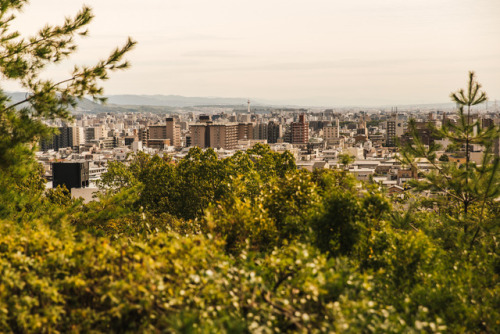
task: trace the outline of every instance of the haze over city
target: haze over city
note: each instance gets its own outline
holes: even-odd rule
[[[96,17],[90,27],[90,37],[81,41],[78,54],[66,65],[51,67],[49,77],[64,78],[73,64],[90,64],[103,57],[130,36],[140,43],[128,57],[132,64],[131,70],[116,74],[105,84],[106,94],[175,94],[189,96],[247,97],[277,103],[312,105],[362,105],[413,104],[447,102],[449,93],[462,86],[467,71],[474,70],[492,100],[500,97],[500,23],[500,2],[492,0],[427,0],[404,2],[395,0],[323,1],[235,1],[223,0],[207,1],[197,0],[177,1],[147,0],[139,2],[127,0],[71,0],[32,0],[19,17],[16,27],[23,33],[34,33],[46,23],[60,23],[63,16],[73,16],[84,3],[91,6]],[[5,84],[4,89],[16,90],[17,86]]]

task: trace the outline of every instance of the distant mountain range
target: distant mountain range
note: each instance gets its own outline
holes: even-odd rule
[[[180,107],[209,106],[233,106],[231,107],[241,106],[246,108],[248,99],[244,98],[203,97],[188,97],[177,95],[111,95],[106,98],[108,98],[108,104],[124,105],[131,106],[157,106]],[[323,105],[312,103],[311,99],[299,99],[288,101],[275,101],[250,99],[252,106],[296,107],[345,107],[368,108],[389,108],[393,106],[399,107],[403,109],[411,108],[440,109],[445,109],[454,108],[456,104],[450,103],[433,103],[411,104],[379,105],[367,106],[360,103],[359,105],[354,104],[350,106],[329,105],[326,101]]]
[[[243,98],[230,98],[208,97],[187,97],[176,95],[108,95],[106,104],[102,105],[85,98],[79,101],[76,110],[87,111],[107,111],[120,109],[126,106],[125,111],[129,110],[132,111],[140,107],[152,107],[153,111],[157,107],[176,107],[213,106],[244,106],[246,109],[247,99]],[[7,93],[11,98],[12,103],[20,102],[26,98],[26,94],[21,92]],[[252,105],[265,105],[266,103],[262,101],[252,101]]]
[[[188,97],[176,95],[109,95],[108,98],[108,103],[122,105],[139,105],[160,106],[183,107],[188,107],[204,105],[247,105],[247,99],[243,98],[231,98],[209,97]],[[262,103],[256,102],[254,103],[262,105]]]
[[[78,100],[77,110],[95,110],[102,107],[103,106],[99,104],[92,101],[88,99],[85,98],[79,101]],[[22,101],[26,99],[26,93],[18,92],[15,92],[11,93],[6,93],[10,96],[11,100],[11,103],[17,103]]]
[[[107,112],[129,112],[146,111],[150,112],[161,111],[166,111],[172,108],[186,108],[200,106],[224,106],[238,108],[246,108],[247,104],[247,98],[200,97],[189,97],[177,95],[139,95],[128,94],[124,95],[107,95],[107,104],[99,104],[87,99],[82,99],[78,104],[76,111]],[[413,109],[452,109],[456,106],[452,103],[421,103],[423,104],[389,105],[367,106],[363,104],[346,106],[330,105],[326,104],[321,107],[328,108],[357,108],[376,109],[381,108],[386,109],[395,106],[402,110]],[[251,106],[272,107],[320,107],[319,105],[309,104],[307,100],[297,100],[286,103],[282,101],[271,101],[251,99]],[[17,92],[7,94],[9,94],[13,103],[21,101],[26,97],[25,93]]]

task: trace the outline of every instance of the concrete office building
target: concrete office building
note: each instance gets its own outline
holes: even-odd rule
[[[268,138],[268,124],[266,123],[260,123],[256,125],[254,129],[254,138],[256,139],[267,140]]]

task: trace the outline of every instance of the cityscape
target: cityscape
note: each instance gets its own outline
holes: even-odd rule
[[[456,124],[459,120],[453,107],[421,109],[404,109],[396,107],[382,109],[370,108],[366,111],[357,109],[283,108],[254,106],[249,99],[246,106],[209,106],[177,108],[175,112],[105,112],[78,110],[75,114],[72,123],[57,121],[51,124],[59,133],[41,141],[37,158],[44,166],[47,180],[52,180],[52,164],[66,162],[89,162],[90,190],[74,190],[75,194],[87,194],[86,198],[90,199],[101,174],[106,172],[107,161],[128,161],[139,151],[152,155],[169,156],[175,161],[184,158],[192,146],[214,149],[220,159],[229,157],[239,150],[246,151],[258,143],[269,145],[274,152],[292,152],[298,169],[305,169],[311,172],[318,169],[348,170],[357,180],[378,184],[390,193],[403,194],[408,180],[418,178],[417,173],[401,163],[398,157],[398,147],[412,140],[408,125],[410,119],[415,120],[418,134],[425,145],[438,144],[441,148],[437,153],[439,161],[461,163],[465,162],[465,152],[463,147],[452,147],[449,140],[437,138],[431,129],[440,129],[443,124]],[[471,123],[477,123],[483,129],[500,125],[500,114],[494,104],[491,109],[477,108],[471,116]],[[484,147],[475,144],[469,153],[471,161],[478,164],[482,161]],[[430,162],[423,160],[418,163],[418,172],[429,172],[434,168]],[[493,144],[494,155],[499,156],[500,144],[498,138]],[[342,163],[342,156],[347,156],[352,160],[346,165]]]
[[[500,333],[500,52],[500,3],[492,0],[419,0],[298,1],[160,0],[126,1],[0,0],[0,333]]]

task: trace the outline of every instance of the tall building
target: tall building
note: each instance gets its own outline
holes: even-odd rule
[[[207,131],[207,127],[206,123],[198,123],[190,126],[191,138],[191,145],[193,146],[197,146],[201,148],[203,148],[207,147],[206,143],[208,141],[206,137]]]
[[[277,143],[279,138],[283,137],[282,136],[281,131],[281,125],[278,123],[273,122],[275,121],[269,121],[267,129],[268,129],[268,133],[267,137],[268,143]]]
[[[209,146],[213,148],[222,148],[228,150],[236,148],[237,142],[238,127],[237,124],[208,124],[209,136]]]
[[[170,141],[172,146],[179,147],[181,146],[180,131],[181,131],[180,126],[181,125],[176,124],[176,122],[174,118],[167,118],[166,121],[166,138],[171,140]]]
[[[85,143],[84,129],[80,127],[74,126],[66,126],[58,128],[59,133],[52,136],[52,138],[40,140],[40,150],[45,151],[52,149],[56,151],[62,148],[68,148],[66,147],[76,148]]]
[[[144,127],[144,128],[139,129],[138,133],[139,139],[145,146],[148,146],[149,136],[149,129],[148,127]]]
[[[299,115],[299,121],[297,122],[293,122],[291,125],[291,143],[294,144],[304,144],[308,143],[309,139],[309,130],[308,123],[304,114],[300,114],[302,115]]]
[[[163,143],[167,143],[166,140],[170,141],[168,145],[177,147],[181,146],[180,133],[180,125],[176,124],[175,118],[166,118],[166,125],[155,125],[149,126],[149,131],[148,146],[150,146],[153,141],[156,143],[161,140]]]
[[[72,131],[73,143],[73,147],[78,147],[85,144],[85,129],[82,127],[75,126]]]
[[[266,123],[259,123],[255,125],[254,130],[254,139],[258,139],[267,140],[268,138],[268,124]]]
[[[404,126],[403,121],[399,119],[397,114],[393,114],[393,116],[387,121],[387,125],[386,146],[390,147],[395,146],[396,142],[396,138],[397,138],[401,137],[404,133]]]
[[[167,139],[167,135],[166,126],[164,125],[152,125],[154,126],[149,126],[149,139]]]
[[[239,123],[238,126],[238,140],[245,139],[253,139],[254,137],[254,128],[253,123]]]
[[[85,129],[85,141],[87,142],[91,140],[103,138],[108,137],[107,132],[104,126],[103,125],[101,126],[93,127],[89,127]]]
[[[238,137],[238,124],[232,123],[215,123],[208,122],[204,123],[198,123],[190,126],[191,138],[192,146],[197,146],[203,148],[211,147],[214,148],[221,148],[229,150],[236,148]]]
[[[289,125],[287,126],[285,126],[283,136],[283,141],[287,143],[291,143],[292,141],[291,130],[291,126]]]

